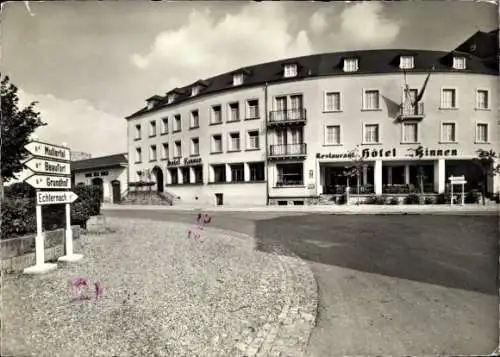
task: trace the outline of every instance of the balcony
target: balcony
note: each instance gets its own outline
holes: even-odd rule
[[[268,122],[268,126],[274,126],[295,124],[302,125],[306,124],[306,109],[302,108],[297,109],[283,110],[271,111],[269,117]]]
[[[282,160],[287,159],[299,159],[304,158],[307,154],[307,145],[304,143],[298,143],[300,144],[276,145],[271,145],[269,150],[268,157],[270,159]]]
[[[398,117],[400,120],[423,119],[425,115],[424,108],[424,103],[420,102],[419,102],[415,104],[409,103],[402,103],[402,104],[398,113]]]

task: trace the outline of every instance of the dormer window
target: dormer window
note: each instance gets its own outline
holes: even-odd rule
[[[284,68],[284,76],[285,78],[296,77],[297,75],[297,65],[295,64],[286,64]]]
[[[147,109],[152,109],[154,106],[154,102],[152,101],[147,101]]]
[[[401,56],[400,59],[400,63],[399,67],[402,69],[413,69],[414,67],[414,57],[412,56]]]
[[[191,92],[191,96],[195,96],[198,95],[199,91],[199,86],[194,86],[193,88],[192,86]]]
[[[235,86],[242,85],[243,83],[244,77],[243,73],[238,73],[233,75],[233,86]]]
[[[462,56],[456,56],[454,57],[453,58],[453,68],[456,69],[466,69],[466,58]]]
[[[356,58],[347,58],[345,59],[344,60],[344,66],[343,68],[344,72],[356,72],[358,69],[358,59]]]
[[[169,104],[173,103],[175,99],[175,95],[174,94],[170,94],[169,96],[168,94],[167,100],[167,104]]]

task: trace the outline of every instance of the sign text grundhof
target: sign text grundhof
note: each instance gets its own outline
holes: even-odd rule
[[[415,149],[407,149],[406,155],[403,156],[410,157],[422,158],[425,157],[446,157],[450,156],[453,157],[458,155],[457,149],[432,149],[421,147],[421,146]],[[360,154],[362,158],[372,158],[395,157],[402,156],[398,154],[397,148],[393,148],[389,150],[381,149],[367,149],[369,148],[361,150]],[[333,154],[331,153],[327,154],[323,154],[317,153],[316,158],[318,159],[331,158],[335,158],[339,159],[344,158],[354,158],[354,153],[350,152],[346,153]]]

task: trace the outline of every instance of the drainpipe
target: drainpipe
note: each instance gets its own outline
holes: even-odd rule
[[[269,176],[268,155],[268,135],[267,128],[269,111],[268,108],[268,84],[266,81],[264,86],[265,100],[265,131],[264,129],[265,135],[265,160],[266,188],[266,206],[270,205],[269,204]]]

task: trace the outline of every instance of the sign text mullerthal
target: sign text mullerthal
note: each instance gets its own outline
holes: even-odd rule
[[[404,155],[398,155],[398,151],[396,148],[388,149],[363,149],[360,153],[362,158],[390,158],[401,156],[417,158],[438,157],[455,157],[459,154],[456,149],[431,149],[420,146],[416,148],[408,148]],[[350,152],[336,154],[332,153],[324,154],[317,153],[316,158],[319,159],[343,159],[354,158],[355,154]]]
[[[201,164],[202,160],[201,157],[199,158],[184,158],[181,162],[181,159],[180,158],[172,160],[167,161],[167,167],[185,165],[194,165]]]

